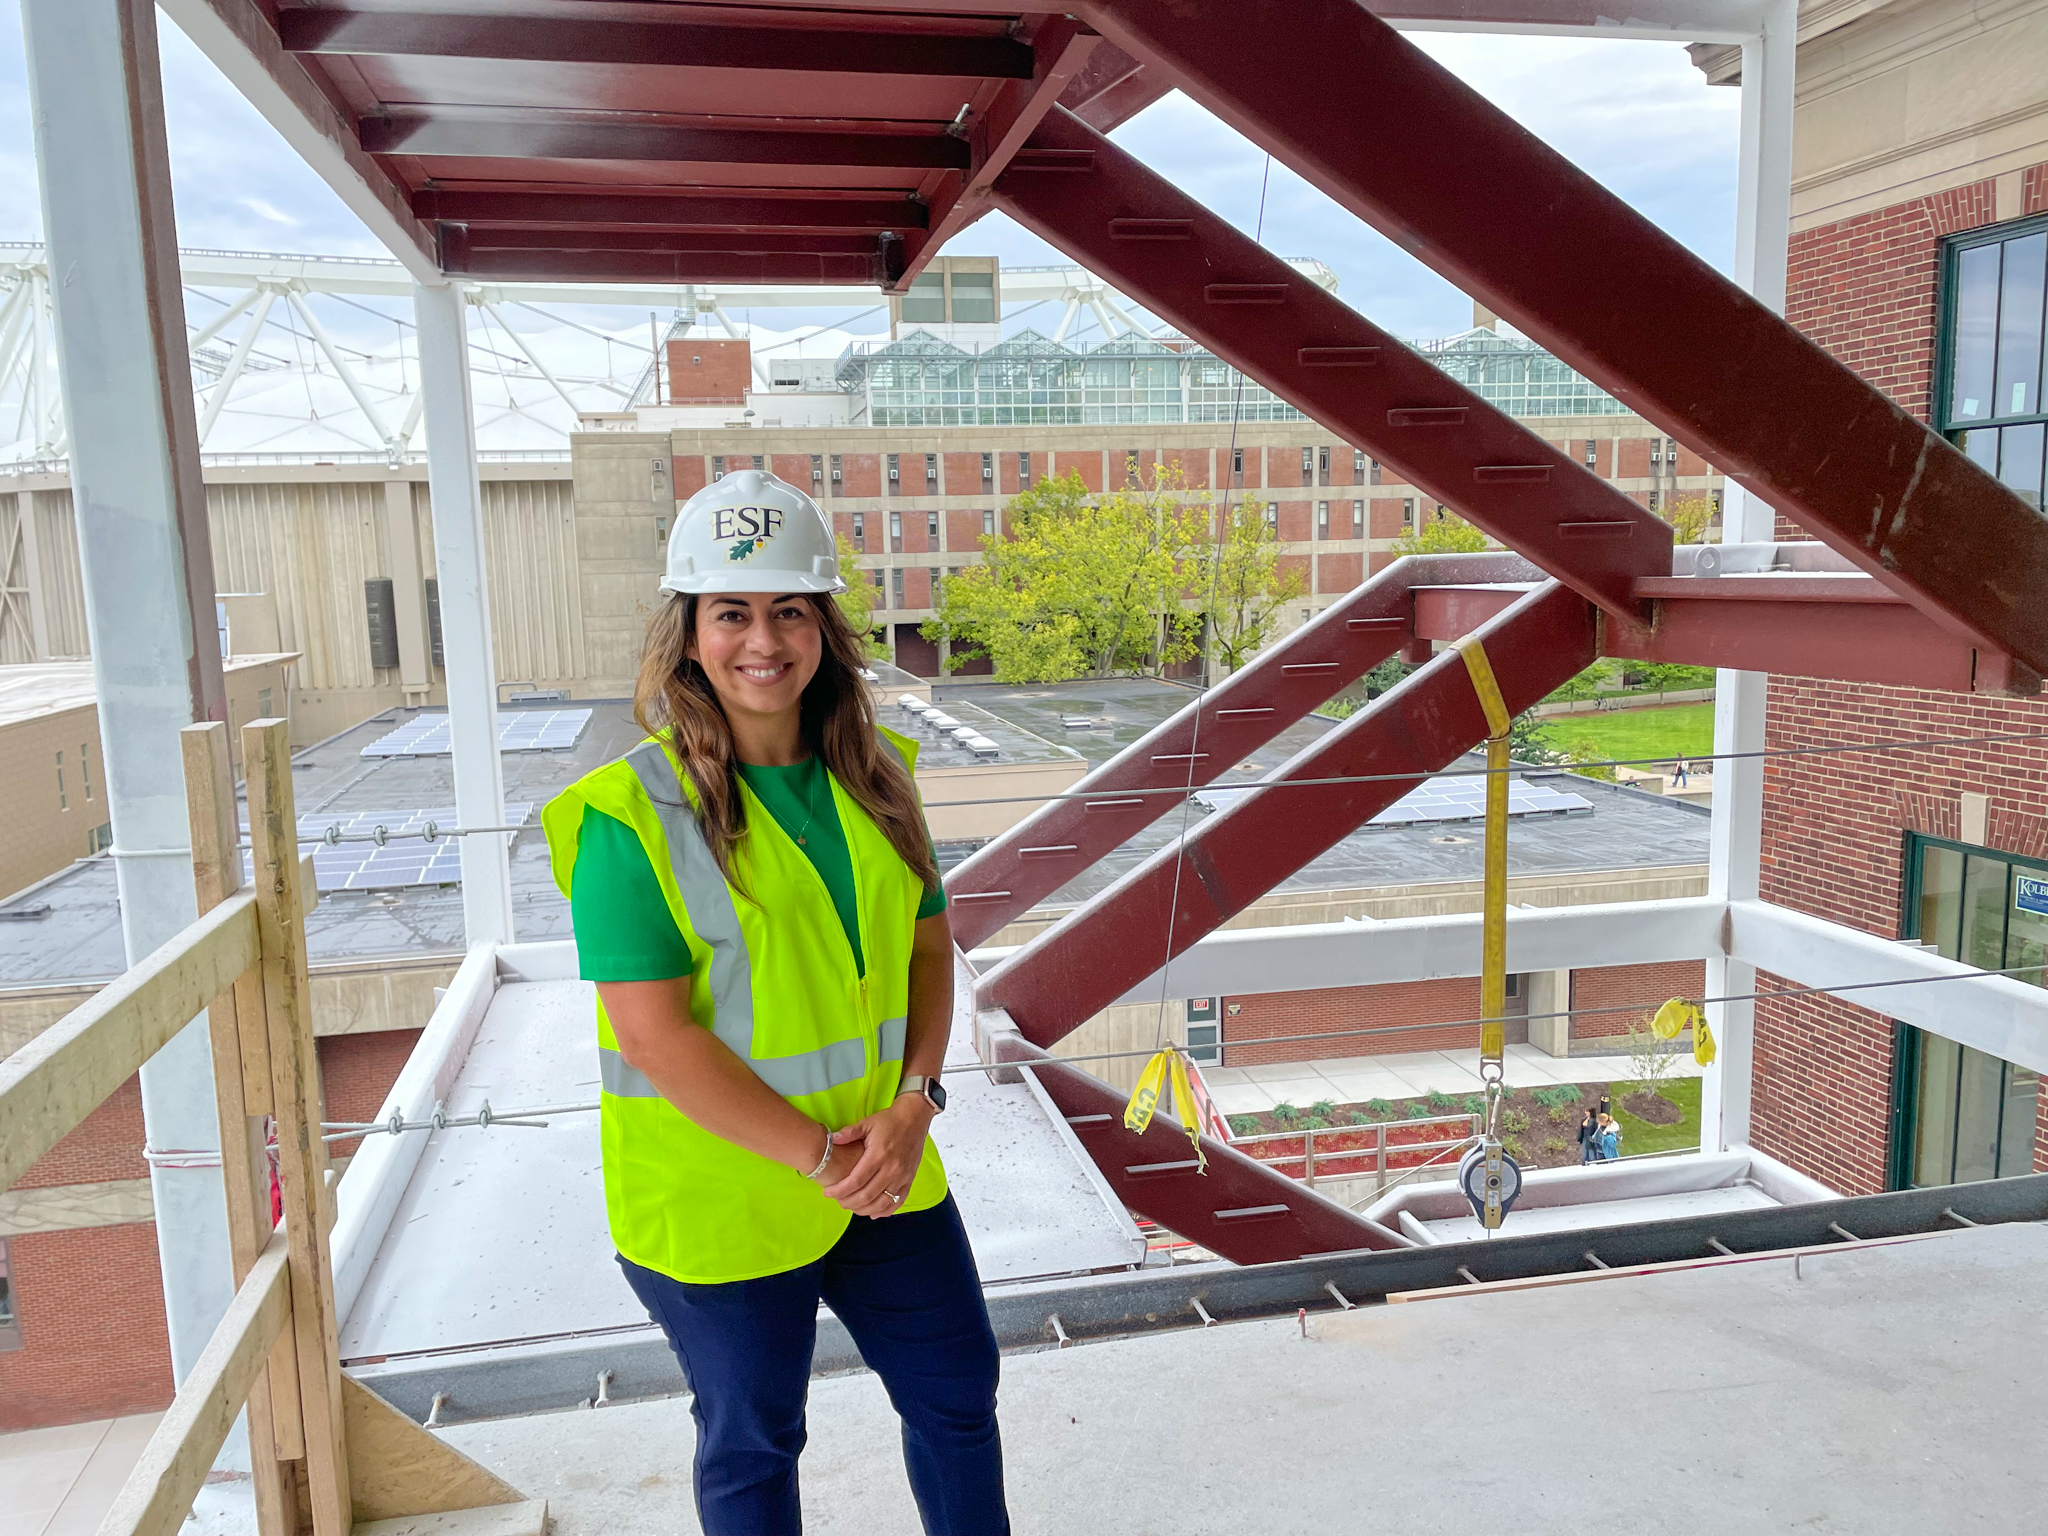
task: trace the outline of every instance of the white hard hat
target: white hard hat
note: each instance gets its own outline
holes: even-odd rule
[[[727,475],[697,492],[684,504],[670,535],[662,590],[680,593],[759,592],[831,593],[843,591],[833,531],[810,496],[765,471],[747,468]]]

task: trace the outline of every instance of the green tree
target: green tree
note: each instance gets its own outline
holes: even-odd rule
[[[922,629],[928,639],[952,641],[952,664],[983,654],[991,658],[996,679],[1006,682],[1049,682],[1135,671],[1175,663],[1195,654],[1199,620],[1183,600],[1196,585],[1195,546],[1204,542],[1200,515],[1168,487],[1155,485],[1090,497],[1077,474],[1042,481],[1009,503],[1010,536],[983,536],[984,559],[945,581],[939,614]]]
[[[872,615],[875,590],[868,578],[870,573],[858,567],[858,552],[843,534],[835,538],[837,559],[847,588],[836,595],[836,602],[854,633],[859,636],[871,658],[887,658],[889,649],[875,636]]]
[[[1708,543],[1708,534],[1714,511],[1712,500],[1709,496],[1696,493],[1674,499],[1664,517],[1673,526],[1675,542],[1681,546]]]
[[[1511,759],[1517,762],[1534,765],[1559,765],[1569,761],[1566,755],[1553,748],[1545,738],[1533,713],[1526,711],[1512,719],[1509,737],[1509,748]]]
[[[1235,672],[1272,639],[1280,623],[1282,606],[1302,596],[1306,586],[1298,570],[1280,570],[1277,533],[1267,520],[1265,505],[1247,498],[1227,512],[1221,539],[1203,541],[1196,564],[1196,583],[1203,601],[1210,605],[1214,656],[1225,672]],[[1204,497],[1198,505],[1199,527],[1206,531],[1214,520]]]
[[[1433,515],[1419,519],[1416,527],[1398,537],[1391,548],[1396,555],[1482,552],[1489,544],[1484,533],[1446,509],[1438,506]]]

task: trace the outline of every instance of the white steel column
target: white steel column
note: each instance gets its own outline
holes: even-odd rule
[[[1762,35],[1744,42],[1736,262],[1736,280],[1768,307],[1782,313],[1786,303],[1798,0],[1771,0]],[[1728,901],[1758,897],[1763,809],[1763,765],[1761,759],[1723,760],[1715,764],[1708,894]],[[1703,1080],[1702,1145],[1708,1148],[1748,1144],[1754,1057],[1754,1004],[1743,1002],[1712,1005],[1707,1012],[1720,1052]],[[1716,677],[1715,753],[1755,752],[1764,748],[1767,674],[1722,669]],[[1722,539],[1726,542],[1770,542],[1776,539],[1776,511],[1732,484],[1724,494]],[[1755,967],[1723,957],[1709,957],[1704,978],[1707,996],[1747,995],[1755,990]]]
[[[503,775],[499,750],[497,699],[467,337],[467,298],[459,285],[445,283],[414,287],[427,444],[426,450],[458,821],[465,827],[504,826]],[[466,937],[469,944],[512,942],[514,935],[507,839],[494,834],[464,837],[461,852]]]
[[[126,955],[132,965],[194,919],[195,906],[178,732],[195,720],[224,718],[223,680],[214,619],[214,579],[200,470],[164,130],[153,0],[23,0],[28,67],[86,611]],[[173,1373],[182,1382],[226,1309],[233,1291],[209,1046],[204,1024],[191,1024],[141,1069],[141,1086]]]

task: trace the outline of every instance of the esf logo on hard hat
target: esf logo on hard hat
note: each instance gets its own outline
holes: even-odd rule
[[[783,509],[774,506],[742,505],[715,509],[712,521],[713,538],[717,540],[736,540],[726,555],[729,560],[746,560],[782,529],[785,519]]]
[[[747,468],[702,488],[681,508],[669,539],[667,566],[660,588],[673,593],[747,592],[824,593],[843,591],[832,529],[816,503],[804,492],[764,471]]]

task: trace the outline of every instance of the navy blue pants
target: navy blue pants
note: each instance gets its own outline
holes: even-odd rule
[[[798,1458],[806,1442],[805,1411],[820,1298],[828,1303],[884,1385],[901,1419],[905,1464],[928,1536],[1006,1536],[1010,1529],[1004,1498],[1000,1439],[995,1415],[998,1353],[966,1235],[951,1196],[935,1208],[876,1220],[855,1216],[843,1238],[818,1262],[776,1275],[725,1284],[687,1284],[619,1258],[628,1282],[671,1343],[694,1394],[692,1413],[698,1428],[694,1487],[704,1536],[799,1536]]]

